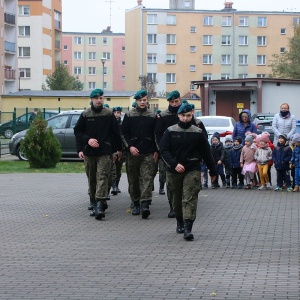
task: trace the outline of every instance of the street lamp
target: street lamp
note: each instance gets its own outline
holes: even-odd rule
[[[102,84],[102,88],[104,92],[104,67],[106,60],[106,58],[101,58],[101,60],[103,67],[102,80],[103,78]]]

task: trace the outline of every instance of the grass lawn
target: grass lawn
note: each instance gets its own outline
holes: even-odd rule
[[[29,163],[25,161],[0,161],[0,174],[17,173],[84,173],[85,171],[84,165],[83,161],[71,161],[65,162],[63,161],[58,163],[55,168],[49,168],[39,169],[31,168],[29,167]]]

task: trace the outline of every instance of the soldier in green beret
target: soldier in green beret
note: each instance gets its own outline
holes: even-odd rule
[[[111,170],[111,161],[112,153],[117,151],[120,158],[122,155],[122,143],[119,129],[117,121],[111,110],[103,107],[103,91],[100,89],[96,89],[91,92],[90,97],[92,102],[91,106],[82,112],[74,129],[75,136],[78,155],[80,158],[85,160],[86,169],[88,180],[91,205],[93,206],[94,210],[95,219],[100,220],[105,217],[105,210],[107,206],[106,200],[108,188],[108,175]]]
[[[137,104],[136,108],[131,110],[125,114],[122,126],[122,132],[128,146],[128,154],[126,160],[126,168],[129,187],[129,193],[133,204],[132,215],[140,215],[142,210],[142,218],[147,219],[150,214],[149,204],[151,204],[152,198],[153,174],[158,155],[154,134],[156,118],[156,114],[147,108],[147,90],[141,90],[135,93],[134,98]]]
[[[211,180],[215,181],[217,173],[214,161],[210,151],[210,147],[206,136],[200,128],[192,124],[193,114],[193,109],[191,104],[182,104],[177,112],[179,120],[178,124],[170,126],[164,133],[159,145],[160,153],[167,166],[167,187],[171,190],[172,198],[172,204],[177,222],[176,233],[184,233],[184,239],[188,241],[193,240],[192,227],[196,216],[198,197],[201,187],[201,162],[203,158],[206,163],[209,170],[210,170]]]

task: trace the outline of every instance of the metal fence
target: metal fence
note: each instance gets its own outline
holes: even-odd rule
[[[0,159],[2,156],[3,155],[9,154],[9,151],[8,142],[4,142],[0,140]]]

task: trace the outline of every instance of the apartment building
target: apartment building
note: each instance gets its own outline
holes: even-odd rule
[[[17,29],[16,25],[17,21],[16,17],[17,13],[17,0],[5,0],[0,2],[0,54],[1,58],[0,79],[0,94],[15,92],[18,90],[17,84],[17,74],[16,70],[17,66]]]
[[[18,37],[18,47],[17,51],[18,57],[18,66],[19,90],[41,90],[47,76],[54,70],[56,65],[61,62],[61,51],[62,11],[62,0],[18,0],[18,27],[17,31]]]
[[[121,91],[125,89],[125,33],[113,33],[109,27],[100,33],[95,33],[89,32],[85,33],[81,32],[62,32],[62,61],[69,69],[70,74],[78,76],[79,80],[84,84],[84,90],[91,90],[97,88],[103,88],[104,90],[117,91]]]
[[[272,59],[272,55],[282,53],[287,50],[289,40],[294,34],[294,27],[300,23],[300,12],[246,11],[241,11],[234,9],[231,2],[225,2],[225,7],[218,10],[195,10],[195,3],[191,0],[170,0],[168,9],[152,9],[144,7],[141,0],[139,0],[137,6],[127,11],[125,16],[126,54],[126,65],[125,69],[126,79],[126,89],[135,90],[139,88],[138,77],[146,74],[150,80],[156,82],[155,89],[157,97],[163,97],[169,92],[175,89],[180,90],[182,95],[193,93],[197,97],[201,95],[190,82],[194,80],[206,80],[252,78],[266,78],[271,71],[269,65]]]

